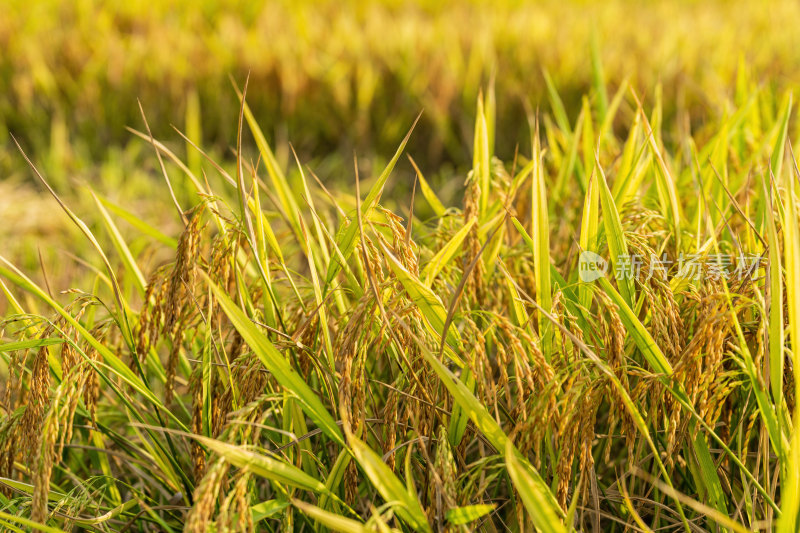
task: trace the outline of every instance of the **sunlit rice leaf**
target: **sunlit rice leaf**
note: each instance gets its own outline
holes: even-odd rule
[[[294,487],[319,493],[324,493],[327,489],[322,482],[310,476],[298,468],[282,460],[217,440],[197,435],[191,435],[194,439],[200,442],[209,449],[237,467],[244,468],[259,476]]]
[[[365,443],[350,433],[347,439],[354,456],[370,481],[387,502],[396,504],[395,510],[399,517],[415,529],[419,531],[431,531],[423,509],[416,495],[408,492],[405,486],[374,451]]]
[[[446,512],[446,518],[448,522],[454,525],[462,525],[467,524],[487,515],[496,508],[496,504],[479,504],[475,505],[470,505],[452,508]]]
[[[328,437],[340,444],[344,445],[344,439],[335,421],[316,394],[307,384],[305,380],[292,368],[283,356],[257,327],[231,299],[203,273],[209,286],[217,298],[222,308],[246,342],[281,385],[296,396],[305,413],[309,416]]]

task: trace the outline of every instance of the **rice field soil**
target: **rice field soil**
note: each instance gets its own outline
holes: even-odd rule
[[[528,132],[499,160],[497,108],[501,95],[489,84],[477,98],[471,142],[462,147],[473,161],[459,203],[441,199],[406,145],[421,126],[412,122],[385,166],[365,172],[357,157],[334,176],[319,176],[298,157],[283,166],[247,104],[247,83],[242,88],[231,166],[205,156],[200,143],[187,136],[197,159],[190,165],[145,129],[140,135],[164,175],[159,189],[149,191],[169,207],[175,230],[135,215],[88,189],[80,211],[51,187],[33,152],[17,151],[85,244],[74,246],[83,267],[71,286],[56,286],[0,255],[0,286],[9,308],[0,326],[3,385],[0,413],[0,526],[11,531],[533,531],[796,531],[800,506],[797,341],[800,336],[800,179],[792,144],[792,94],[776,97],[742,72],[730,111],[694,130],[687,120],[664,120],[664,98],[645,99],[623,81],[610,92],[600,77],[571,119],[554,84],[548,92],[550,112],[528,112]],[[414,171],[407,202],[384,195],[400,166]]]

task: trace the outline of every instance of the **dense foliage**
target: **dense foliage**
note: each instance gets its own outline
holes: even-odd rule
[[[197,7],[129,4],[95,12],[91,1],[59,5],[57,15],[74,23],[54,28],[49,3],[11,1],[7,17],[0,16],[0,86],[11,98],[0,102],[0,117],[12,130],[0,160],[11,176],[0,185],[0,337],[0,529],[12,531],[583,531],[796,531],[800,523],[800,451],[797,343],[800,334],[800,188],[792,94],[796,33],[770,30],[800,18],[796,4],[659,3],[645,8],[614,0],[601,9],[572,2],[526,6],[349,4],[345,8],[202,2]],[[171,112],[178,112],[184,127],[170,130]]]

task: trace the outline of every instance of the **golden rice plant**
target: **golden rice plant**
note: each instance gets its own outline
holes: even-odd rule
[[[190,208],[170,193],[176,233],[171,235],[89,190],[97,210],[73,213],[29,158],[32,169],[87,242],[80,287],[48,287],[0,255],[0,286],[10,309],[0,325],[4,383],[0,417],[0,526],[12,531],[325,531],[704,531],[797,530],[800,506],[796,342],[800,335],[800,241],[791,95],[756,88],[743,72],[733,106],[693,130],[663,116],[663,98],[652,103],[623,82],[609,101],[600,75],[576,116],[532,111],[512,161],[496,157],[500,95],[491,85],[478,98],[471,147],[473,166],[464,176],[463,202],[451,206],[424,177],[437,171],[404,158],[414,125],[384,167],[367,169],[361,160],[325,175],[296,157],[288,166],[280,161],[241,92],[233,165],[206,155],[199,140],[187,137],[196,154],[188,165],[164,143],[140,134],[161,163],[166,194],[181,186],[192,190]],[[413,193],[406,198],[384,194],[403,175]],[[551,84],[549,109],[565,109],[555,84]]]

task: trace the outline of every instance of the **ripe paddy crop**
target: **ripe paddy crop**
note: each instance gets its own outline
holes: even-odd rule
[[[598,53],[590,83],[576,107],[563,102],[556,82],[546,73],[541,109],[527,104],[525,133],[501,148],[505,93],[488,81],[472,101],[469,141],[459,145],[471,167],[459,176],[463,194],[445,194],[429,176],[438,174],[409,148],[425,123],[409,119],[385,158],[318,166],[304,161],[290,145],[271,141],[247,101],[257,85],[250,80],[231,92],[234,129],[228,155],[208,154],[192,128],[155,138],[141,105],[142,130],[131,130],[159,175],[141,192],[159,199],[153,219],[134,213],[90,184],[70,192],[53,185],[36,154],[18,142],[14,157],[27,164],[49,204],[72,224],[63,237],[73,276],[65,286],[46,271],[22,268],[0,248],[0,286],[7,310],[0,325],[0,527],[13,531],[546,531],[797,531],[800,506],[797,340],[800,336],[800,177],[794,152],[793,93],[762,83],[742,67],[723,110],[698,121],[661,93],[641,95],[630,82],[605,70]]]

